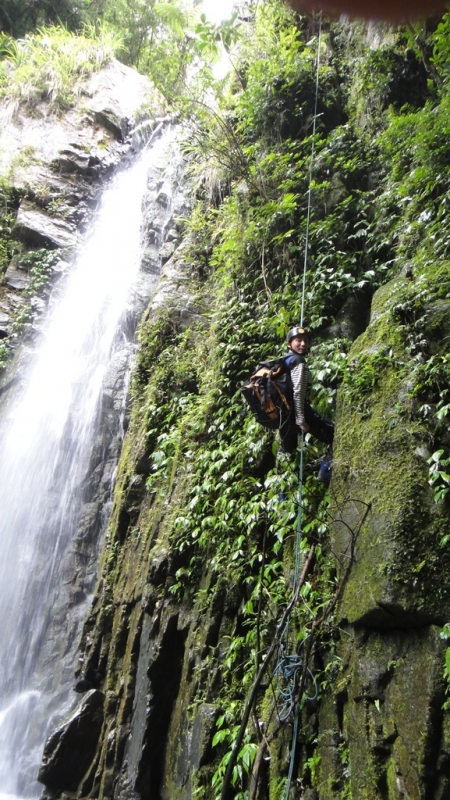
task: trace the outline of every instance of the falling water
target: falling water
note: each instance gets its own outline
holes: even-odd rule
[[[145,190],[148,166],[165,143],[161,139],[128,170],[119,174],[104,195],[94,228],[84,244],[55,306],[49,315],[22,394],[16,398],[0,433],[0,799],[38,796],[43,788],[33,780],[39,763],[29,764],[29,754],[23,752],[24,747],[43,746],[49,679],[37,673],[36,664],[41,660],[64,567],[64,559],[80,515],[83,487],[92,453],[103,381],[120,337],[119,331],[139,269],[141,242],[141,205]],[[54,669],[57,673],[61,666],[55,662]]]

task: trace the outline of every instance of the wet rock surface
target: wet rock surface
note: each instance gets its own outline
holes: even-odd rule
[[[96,748],[103,720],[103,707],[104,697],[101,692],[92,689],[81,702],[79,707],[65,724],[55,731],[47,742],[38,776],[39,781],[49,786],[52,790],[67,791],[74,790],[83,777],[89,766]]]
[[[351,358],[371,358],[379,352],[390,353],[370,393],[340,394],[333,483],[333,527],[331,546],[339,576],[347,575],[333,623],[333,641],[320,652],[326,668],[320,703],[309,715],[310,734],[316,745],[317,789],[291,789],[305,800],[333,800],[350,796],[367,800],[444,800],[450,793],[450,725],[442,673],[446,646],[438,631],[449,615],[448,558],[439,543],[448,522],[433,505],[428,480],[428,431],[416,415],[412,379],[401,370],[409,356],[399,339],[391,337],[394,304],[404,299],[406,276],[384,286],[373,298],[358,293],[339,312],[329,334],[354,340]],[[40,775],[50,797],[74,796],[127,800],[192,800],[198,790],[198,776],[210,788],[215,754],[212,745],[215,722],[222,710],[214,703],[242,595],[239,586],[225,586],[203,563],[196,592],[180,601],[176,595],[177,570],[189,568],[189,553],[176,551],[169,541],[174,509],[183,508],[187,495],[181,479],[163,499],[145,487],[153,466],[140,425],[126,441],[115,500],[110,494],[117,452],[128,423],[128,409],[120,416],[117,391],[124,378],[119,366],[110,373],[103,399],[103,419],[83,489],[84,505],[64,581],[69,600],[61,595],[55,607],[56,629],[44,659],[48,674],[69,614],[77,612],[95,584],[95,539],[104,515],[112,509],[112,520],[103,551],[104,568],[83,633],[82,648],[73,686],[76,696],[89,692],[67,722],[59,723],[48,741]],[[146,243],[138,306],[144,308],[148,284],[161,270],[161,281],[146,314],[167,308],[187,325],[197,314],[190,262],[184,259],[176,217],[181,215],[183,197],[176,213],[168,181],[157,173],[145,213]],[[107,101],[92,117],[111,137],[110,151],[104,159],[93,149],[86,158],[72,140],[52,161],[59,180],[78,177],[87,193],[74,191],[64,206],[66,221],[83,225],[96,201],[91,183],[108,173],[128,131],[127,122]],[[436,354],[442,353],[448,330],[448,303],[426,308],[430,325],[425,329]],[[285,737],[271,752],[287,771],[289,743]],[[105,452],[105,442],[119,420],[122,429]],[[80,742],[85,716],[91,723],[84,747]],[[131,311],[126,331],[133,332],[137,318]],[[432,333],[439,320],[442,342]],[[207,700],[198,705],[199,686]],[[211,590],[207,608],[201,598]],[[74,666],[64,662],[65,673]],[[5,331],[10,319],[5,311]]]
[[[8,120],[7,110],[0,108],[3,125],[0,136],[2,167],[19,150],[28,146],[32,159],[15,170],[11,180],[18,200],[14,231],[20,244],[21,257],[15,257],[4,268],[0,290],[0,338],[6,340],[17,353],[14,360],[0,378],[0,399],[8,406],[40,332],[40,321],[51,299],[51,285],[63,274],[78,242],[96,210],[101,191],[113,171],[131,161],[149,137],[161,135],[170,120],[161,117],[157,103],[153,103],[154,116],[131,138],[136,108],[154,96],[147,80],[115,61],[101,74],[92,77],[88,89],[90,110],[72,110],[63,120],[50,117]],[[40,778],[52,794],[75,790],[80,783],[93,784],[89,768],[95,761],[98,735],[102,725],[105,696],[97,690],[105,675],[88,666],[75,669],[74,650],[86,604],[96,581],[99,539],[112,508],[112,492],[120,449],[128,422],[128,409],[125,401],[137,324],[158,278],[162,260],[161,252],[168,230],[176,241],[177,218],[183,215],[187,203],[175,175],[179,167],[179,156],[173,158],[169,170],[163,157],[152,167],[144,207],[143,235],[151,249],[151,269],[145,270],[145,262],[118,338],[116,353],[105,381],[97,432],[82,488],[82,499],[77,528],[61,571],[61,584],[53,603],[51,628],[34,666],[38,689],[53,698],[46,712],[51,717],[50,728],[56,728],[45,752]],[[23,262],[22,255],[39,257],[58,250],[58,255],[49,263],[47,285],[33,290],[33,261]],[[23,790],[36,780],[36,754],[43,746],[35,734],[22,773]],[[26,314],[28,322],[19,332],[15,321],[18,314]],[[143,496],[135,486],[129,503],[138,505]],[[43,712],[38,702],[34,714],[36,732]],[[80,693],[84,698],[66,721],[68,710],[80,701]],[[36,586],[39,582],[40,565],[36,563]],[[74,691],[68,703],[67,692],[70,685]]]
[[[9,288],[19,290],[27,289],[31,281],[29,274],[19,268],[17,268],[13,260],[9,265],[4,276],[4,282]],[[7,323],[9,319],[7,314],[0,315],[0,325],[3,317],[3,322]]]
[[[403,372],[387,368],[362,413],[341,393],[334,469],[332,550],[341,576],[352,563],[338,606],[334,645],[323,652],[328,680],[319,704],[310,715],[311,735],[318,740],[317,787],[307,789],[304,796],[314,800],[332,800],[345,795],[348,786],[354,798],[402,798],[444,800],[450,790],[450,726],[442,670],[446,647],[438,628],[448,616],[450,598],[444,591],[445,558],[424,559],[423,546],[430,552],[438,551],[439,515],[432,508],[427,481],[425,429],[414,417],[414,404]],[[83,635],[83,670],[100,669],[110,693],[99,743],[91,768],[89,783],[80,784],[98,797],[137,800],[150,797],[192,800],[200,777],[205,785],[210,785],[215,754],[211,744],[220,710],[213,701],[215,689],[220,686],[222,662],[241,598],[239,588],[218,583],[207,609],[202,608],[201,593],[180,602],[169,596],[178,568],[188,566],[188,559],[170,547],[171,506],[183,507],[183,485],[176,485],[164,505],[143,488],[153,465],[135,431],[123,463],[111,528],[121,548],[113,590],[100,581]],[[389,321],[392,308],[408,286],[402,277],[378,291],[373,300],[370,324],[353,344],[354,355],[377,352],[381,346],[392,347]],[[179,313],[184,313],[190,302],[188,270],[179,247],[163,268],[160,289],[154,296],[148,314],[162,303],[164,288],[169,287]],[[448,303],[439,302],[426,309],[430,334],[438,318],[447,331]],[[385,421],[394,408],[399,417],[387,449],[385,442]],[[191,707],[200,686],[212,700]],[[277,757],[286,766],[290,744],[283,740]],[[201,589],[207,592],[211,578],[205,563],[200,580]],[[432,591],[434,575],[439,577],[440,595]],[[402,363],[405,357],[397,340],[396,358]],[[437,353],[443,343],[432,344]]]
[[[178,171],[183,167],[175,151],[169,165],[162,159],[153,164],[148,176],[148,185],[143,212],[144,238],[152,240],[154,267],[150,273],[146,270],[145,248],[140,278],[132,307],[128,311],[121,334],[126,340],[114,359],[106,379],[99,416],[100,424],[82,490],[84,503],[62,580],[64,588],[54,610],[55,626],[41,658],[44,672],[58,651],[58,641],[64,625],[77,628],[85,599],[93,589],[97,572],[98,537],[112,508],[112,491],[118,457],[128,422],[128,410],[123,401],[131,344],[140,316],[147,305],[161,268],[163,248],[167,232],[171,230],[175,248],[176,220],[186,213],[187,203],[184,193],[179,189]],[[78,667],[63,658],[65,681],[70,671],[75,672],[72,682],[75,697],[95,686],[105,692],[105,709],[118,705],[118,719],[113,720],[109,712],[104,718],[102,731],[107,730],[107,762],[102,780],[105,791],[113,791],[112,786],[117,777],[116,750],[123,752],[129,731],[129,710],[134,705],[133,735],[127,746],[126,763],[118,781],[117,796],[130,797],[135,783],[156,786],[160,783],[165,749],[164,743],[180,678],[180,666],[186,633],[186,624],[173,615],[165,622],[162,643],[154,642],[154,622],[134,599],[124,594],[114,625],[118,639],[113,648],[125,646],[121,689],[105,689],[106,665],[96,649],[95,658],[83,658]],[[125,534],[136,522],[145,494],[145,474],[135,474],[127,486],[120,522]],[[89,751],[89,769],[75,774],[82,792],[96,790],[99,764],[103,762],[103,732],[95,753]],[[53,766],[54,759],[46,754],[40,776],[48,794],[57,797],[62,790],[52,766],[47,769],[47,759]],[[48,742],[45,753],[53,751],[58,730],[63,740],[70,742],[71,728],[67,731],[55,696],[53,724],[59,726]],[[156,583],[167,571],[167,554],[162,552],[152,562]],[[127,672],[139,675],[136,697]],[[149,738],[147,717],[151,718],[151,729],[157,721],[155,736]],[[153,663],[150,680],[146,674],[148,658]],[[67,755],[58,755],[56,771]],[[71,772],[70,755],[66,764]],[[161,185],[166,187],[162,196]]]
[[[73,228],[63,221],[56,219],[52,219],[45,213],[33,207],[27,201],[22,201],[17,214],[15,230],[20,238],[29,245],[39,247],[46,247],[50,249],[59,248],[73,248],[76,244],[76,238],[74,234]]]
[[[0,173],[8,175],[8,183],[15,199],[13,236],[20,242],[20,251],[39,258],[41,249],[59,249],[65,258],[70,258],[76,250],[80,236],[95,213],[102,189],[108,179],[121,164],[134,157],[156,128],[161,128],[161,110],[156,91],[145,77],[114,59],[100,71],[87,78],[78,104],[61,116],[52,113],[43,101],[41,106],[28,114],[26,108],[18,108],[13,115],[6,99],[0,103]],[[14,260],[4,265],[0,286],[0,300],[4,321],[0,320],[1,336],[14,351],[25,332],[22,321],[11,336],[12,322],[16,315],[16,305],[12,292],[20,292],[30,302],[30,283],[28,277],[16,269]],[[134,114],[143,103],[153,108],[153,117],[140,126],[141,134],[131,137],[135,124]],[[34,293],[31,297],[30,309],[27,316],[32,325],[45,309],[33,302]],[[48,277],[49,284],[56,278],[53,271]]]
[[[352,797],[384,798],[443,799],[450,788],[449,727],[443,673],[446,645],[439,632],[449,615],[448,554],[442,546],[442,531],[447,528],[446,511],[434,503],[429,487],[428,447],[429,429],[415,402],[414,373],[404,368],[409,359],[402,340],[394,334],[393,310],[408,301],[410,276],[400,276],[379,289],[373,297],[370,324],[354,343],[350,355],[356,359],[376,359],[379,352],[389,352],[390,358],[379,369],[379,378],[368,396],[354,404],[351,393],[341,389],[334,454],[332,547],[341,576],[348,573],[338,608],[340,636],[327,668],[334,677],[319,710],[320,800],[333,800],[348,784]],[[443,353],[443,340],[436,340],[435,330],[448,331],[449,300],[436,300],[440,293],[440,276],[428,269],[426,277],[430,300],[423,311],[423,340],[433,353]]]

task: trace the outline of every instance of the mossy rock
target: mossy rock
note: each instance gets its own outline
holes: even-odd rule
[[[335,450],[335,467],[332,487],[334,502],[333,548],[343,575],[352,560],[340,607],[341,617],[353,624],[374,627],[418,627],[434,622],[441,624],[450,614],[450,587],[447,577],[450,564],[450,552],[441,544],[448,516],[445,508],[436,505],[429,484],[429,466],[427,462],[433,444],[429,422],[418,412],[422,363],[432,352],[445,354],[450,301],[442,297],[443,275],[448,275],[448,266],[425,271],[412,283],[406,278],[398,278],[382,287],[374,296],[370,326],[355,342],[350,353],[350,373],[340,392]],[[413,350],[409,341],[414,334],[426,348],[430,345],[425,356]],[[409,321],[399,319],[399,307],[412,317]],[[436,329],[440,330],[440,339],[436,340]]]
[[[409,798],[417,800],[428,795],[429,789],[440,774],[443,782],[446,774],[446,738],[442,738],[443,726],[442,704],[444,695],[442,672],[445,645],[434,625],[419,631],[385,631],[362,635],[347,629],[338,650],[342,660],[342,673],[339,680],[339,696],[335,687],[331,687],[338,702],[334,709],[330,697],[320,714],[320,732],[317,751],[321,757],[320,798],[343,797],[367,800]],[[436,755],[439,751],[441,738],[442,764],[436,764]],[[348,780],[343,785],[342,776],[344,769]],[[346,679],[346,690],[342,693],[342,683]]]

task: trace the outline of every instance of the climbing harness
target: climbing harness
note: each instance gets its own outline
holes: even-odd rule
[[[287,655],[289,627],[291,614],[289,614],[280,639],[277,662],[274,672],[274,678],[277,697],[277,714],[280,722],[285,722],[293,716],[293,729],[291,742],[289,770],[283,800],[287,800],[290,790],[295,760],[299,721],[300,701],[299,692],[304,674],[303,684],[309,679],[313,689],[309,693],[303,689],[303,698],[311,701],[317,698],[317,687],[314,676],[308,665],[304,666],[300,653],[304,642],[302,642],[294,655]],[[307,266],[309,243],[309,233],[311,210],[311,193],[313,161],[314,163],[319,83],[319,76],[322,22],[322,13],[320,13],[317,51],[315,97],[308,191],[305,245],[301,299],[300,327],[303,329]],[[297,527],[292,597],[294,599],[298,595],[300,573],[302,529],[304,434],[302,432],[300,452]]]

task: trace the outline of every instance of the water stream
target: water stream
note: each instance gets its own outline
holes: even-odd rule
[[[0,756],[0,798],[39,797],[43,788],[35,780],[49,715],[47,707],[55,688],[55,676],[62,681],[63,666],[53,658],[48,645],[55,608],[60,616],[66,613],[58,600],[66,555],[79,521],[88,472],[92,467],[92,450],[99,423],[99,408],[105,376],[118,349],[125,343],[120,331],[139,271],[141,247],[141,206],[146,187],[148,169],[168,143],[159,139],[131,168],[118,174],[104,194],[94,227],[86,238],[62,290],[51,308],[21,392],[8,409],[0,428]],[[76,644],[73,632],[67,631],[69,656]],[[36,666],[47,661],[47,675]]]

